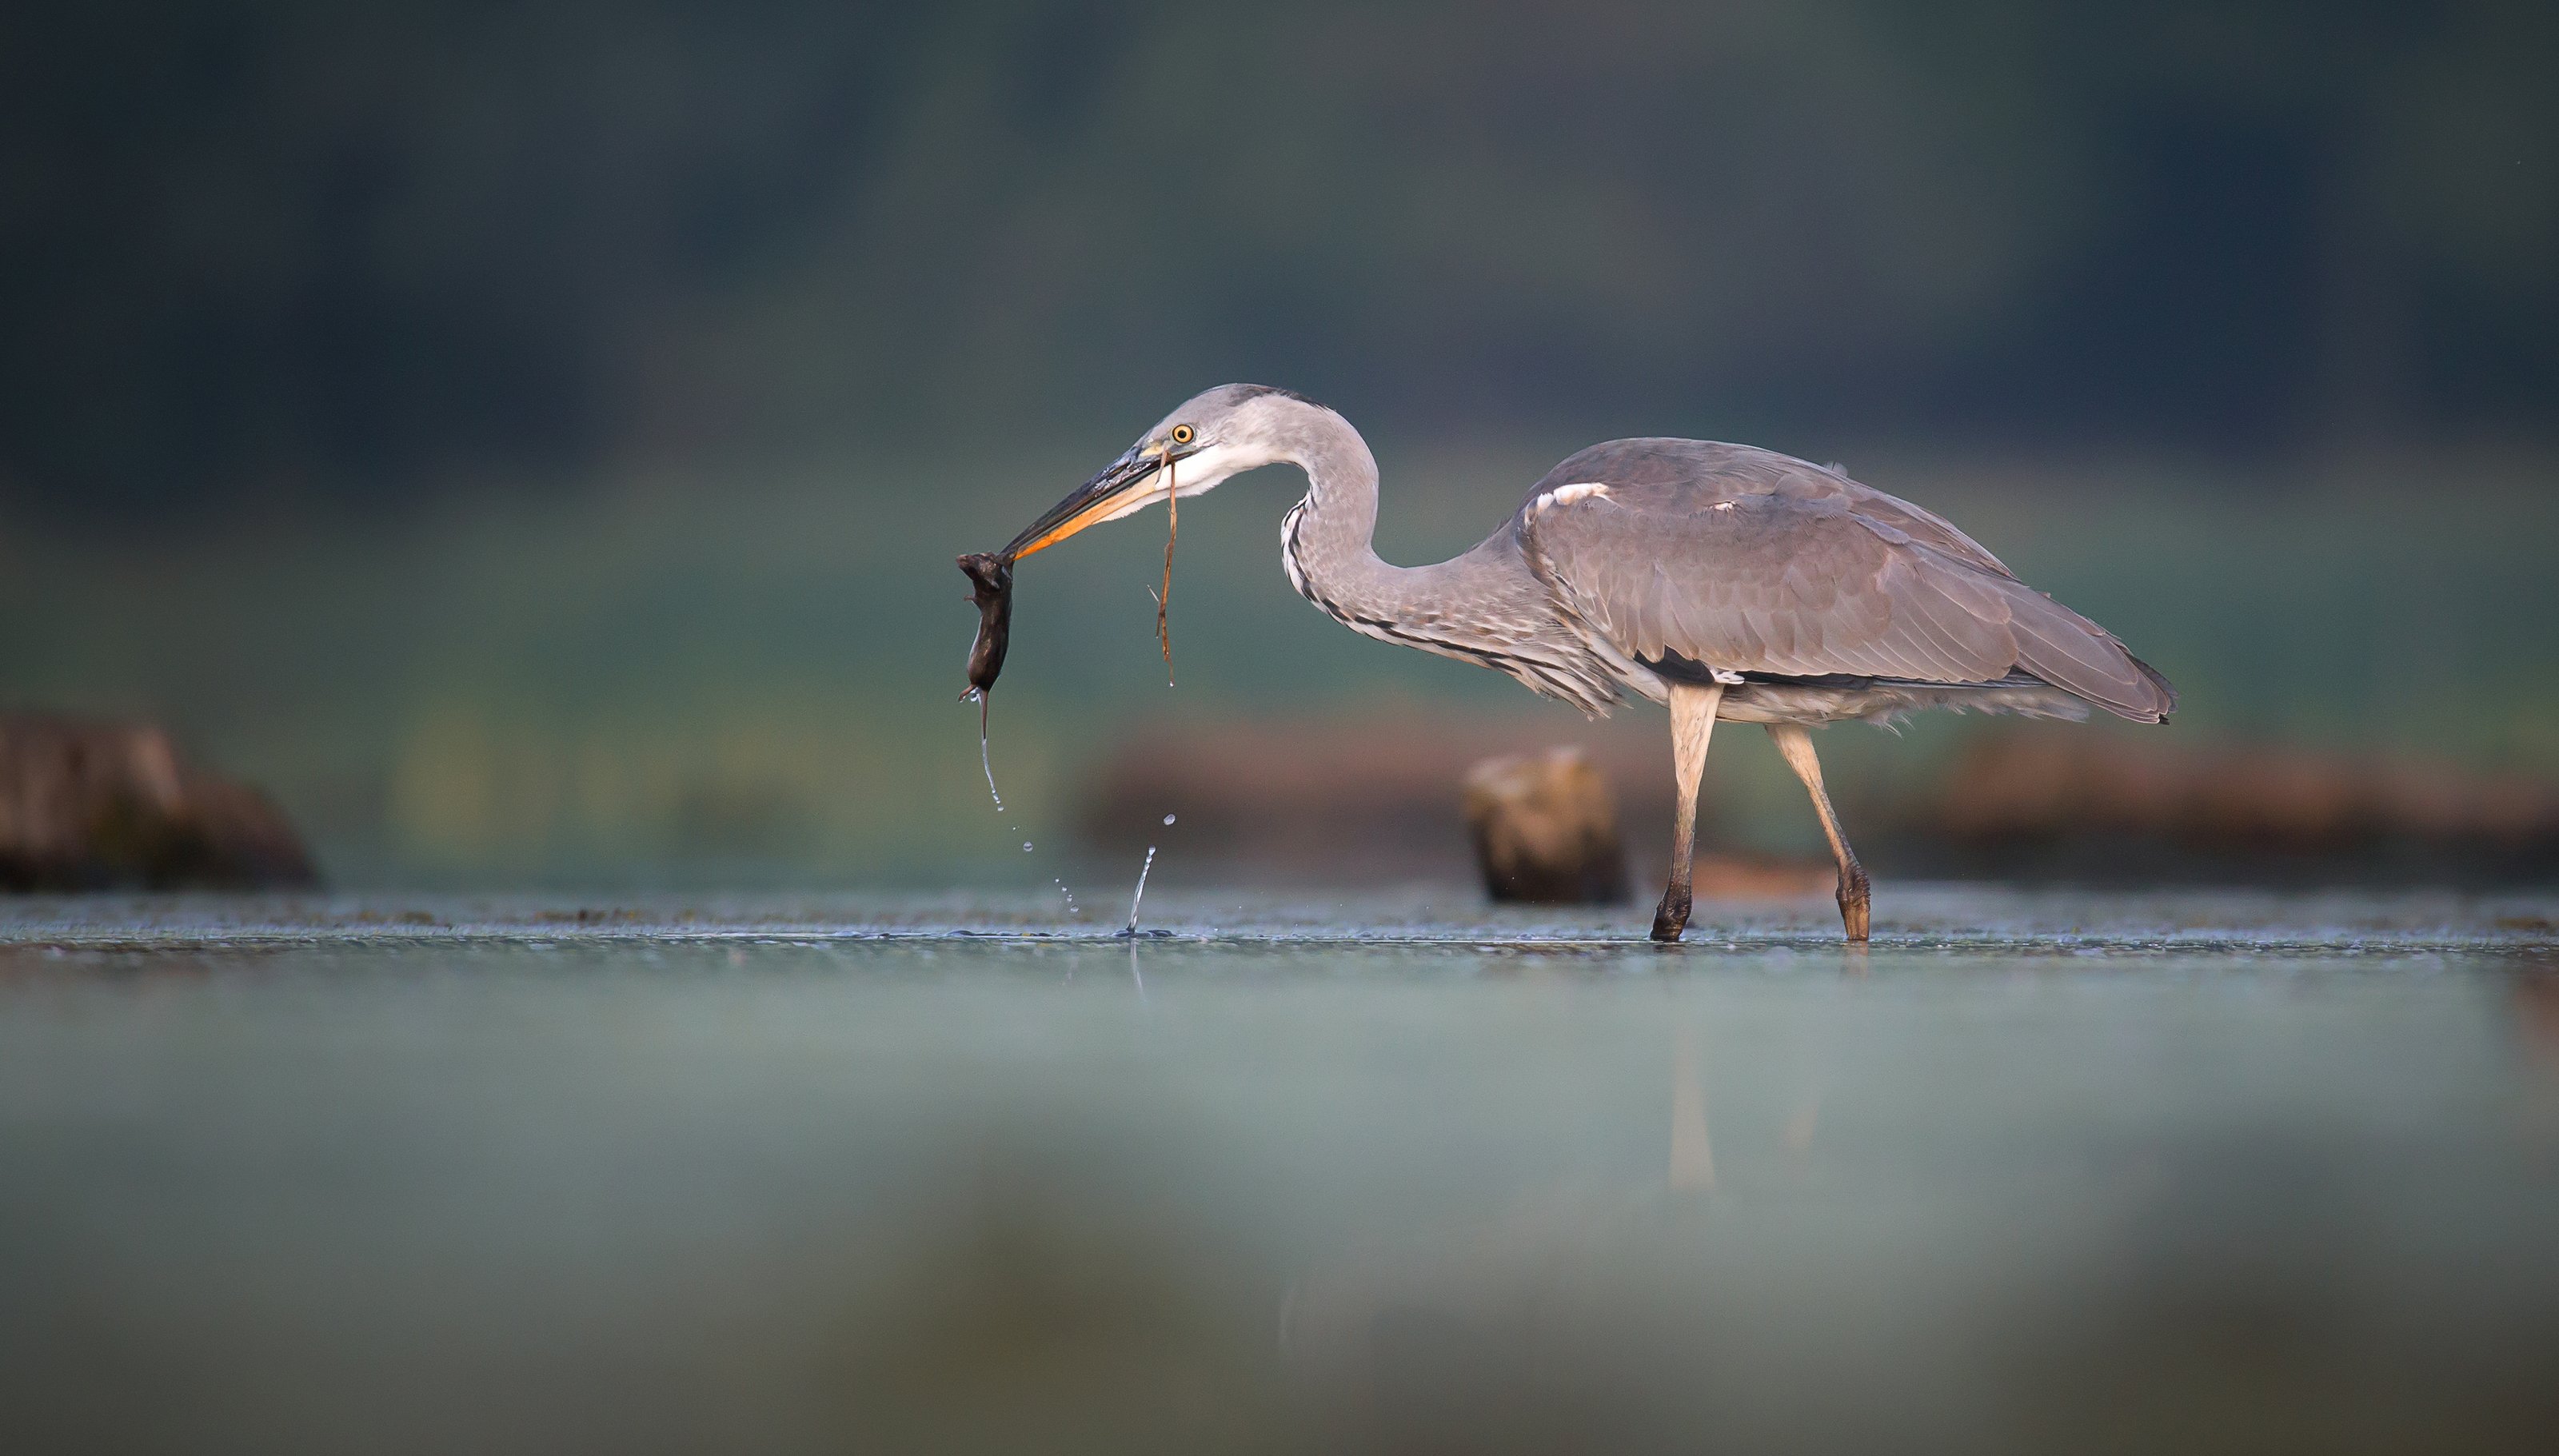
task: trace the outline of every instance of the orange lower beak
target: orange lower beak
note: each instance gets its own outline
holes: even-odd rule
[[[1131,450],[1055,506],[1016,537],[1002,554],[1007,560],[1017,560],[1065,539],[1094,524],[1117,517],[1147,503],[1161,462],[1160,451]]]
[[[1010,552],[1015,560],[1028,556],[1066,539],[1092,525],[1114,517],[1129,503],[1125,491],[1121,496],[1091,503],[1050,526]]]

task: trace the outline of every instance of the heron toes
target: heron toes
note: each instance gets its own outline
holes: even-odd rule
[[[1836,898],[1842,914],[1846,940],[1852,943],[1866,943],[1869,939],[1871,920],[1871,890],[1869,877],[1861,866],[1853,861],[1842,869]]]
[[[1655,943],[1676,944],[1681,938],[1689,919],[1692,906],[1691,894],[1686,887],[1674,886],[1667,891],[1657,910],[1650,936]]]

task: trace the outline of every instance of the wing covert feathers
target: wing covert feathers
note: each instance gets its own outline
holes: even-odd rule
[[[2105,630],[2019,581],[1988,551],[1932,513],[1826,470],[1763,451],[1692,441],[1619,441],[1584,451],[1551,472],[1514,520],[1523,552],[1561,606],[1638,662],[1659,663],[1675,657],[1714,668],[1796,678],[1842,674],[1947,684],[1994,684],[2018,669],[2125,717],[2159,722],[2176,706],[2174,688]]]

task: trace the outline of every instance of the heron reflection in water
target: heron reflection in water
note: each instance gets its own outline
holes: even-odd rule
[[[2164,722],[2178,701],[2170,683],[2104,629],[2021,582],[1996,556],[1940,516],[1823,467],[1752,447],[1675,438],[1622,439],[1589,447],[1553,468],[1517,511],[1475,548],[1437,565],[1398,567],[1375,554],[1379,470],[1362,437],[1335,411],[1280,388],[1231,383],[1195,395],[1018,536],[1001,555],[1007,563],[1166,498],[1198,496],[1248,469],[1289,463],[1304,471],[1309,489],[1281,521],[1282,566],[1297,593],[1354,632],[1509,673],[1533,690],[1600,716],[1631,695],[1669,708],[1677,795],[1671,874],[1650,935],[1675,943],[1689,921],[1696,797],[1716,721],[1760,723],[1809,792],[1838,867],[1838,902],[1849,941],[1869,937],[1871,889],[1826,793],[1808,728],[1842,720],[1885,721],[1934,706],[2078,720],[2092,705],[2140,722]]]

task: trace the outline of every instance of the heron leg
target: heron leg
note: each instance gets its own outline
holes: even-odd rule
[[[1724,688],[1722,684],[1699,686],[1674,682],[1670,688],[1676,795],[1673,853],[1668,888],[1656,914],[1650,939],[1665,944],[1680,940],[1691,912],[1693,852],[1697,801],[1709,744]]]
[[[1870,939],[1870,879],[1843,835],[1834,807],[1826,793],[1819,763],[1807,729],[1799,724],[1769,724],[1766,729],[1785,761],[1807,788],[1838,866],[1839,875],[1837,897],[1848,942],[1863,943]]]

